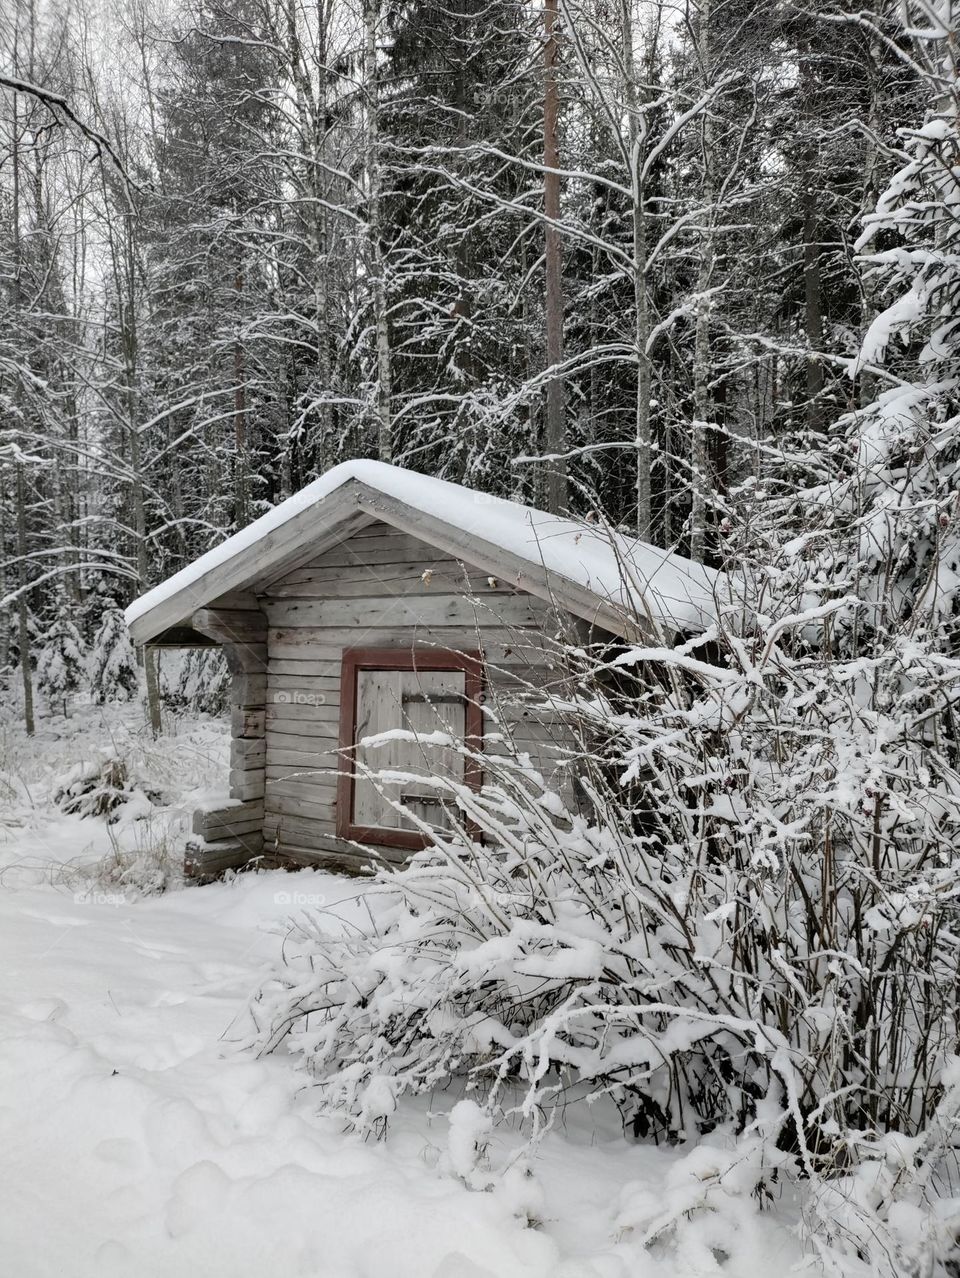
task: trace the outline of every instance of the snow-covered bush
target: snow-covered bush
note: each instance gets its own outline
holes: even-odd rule
[[[107,600],[93,642],[90,658],[90,679],[93,697],[98,704],[113,700],[130,700],[135,696],[139,685],[139,676],[135,653],[122,612],[114,600]]]
[[[116,823],[109,826],[110,851],[96,861],[66,863],[58,868],[53,881],[79,895],[85,893],[122,893],[125,899],[160,894],[183,886],[184,837],[175,817],[168,812],[158,811],[144,815],[133,814],[122,839]]]
[[[82,817],[107,816],[111,822],[117,820],[117,810],[132,803],[148,810],[153,804],[162,802],[163,797],[158,791],[146,788],[143,779],[131,773],[128,763],[112,749],[97,749],[92,756],[73,766],[53,781],[53,802],[65,813]]]
[[[83,686],[86,670],[83,640],[77,628],[70,619],[65,599],[60,596],[56,617],[43,637],[36,669],[38,686],[50,705],[66,712],[69,697]]]
[[[873,1189],[853,1197],[846,1217],[824,1211],[831,1247],[854,1257],[870,1230],[896,1253],[896,1220],[919,1209],[956,1120],[957,982],[960,975],[960,780],[941,734],[960,685],[960,662],[934,653],[906,633],[891,635],[886,657],[846,657],[831,640],[831,619],[846,600],[792,613],[785,599],[774,617],[760,610],[766,584],[751,601],[731,605],[706,643],[625,651],[576,672],[590,690],[561,706],[578,737],[591,815],[571,812],[522,756],[485,760],[486,782],[480,793],[432,780],[461,813],[457,826],[397,873],[383,872],[367,896],[374,925],[367,934],[330,938],[322,924],[304,918],[287,940],[284,963],[253,1006],[261,1051],[283,1044],[313,1075],[325,1104],[366,1126],[382,1124],[403,1093],[433,1089],[462,1074],[488,1111],[515,1110],[536,1130],[552,1107],[579,1097],[611,1095],[635,1136],[683,1142],[720,1128],[760,1141],[754,1192],[791,1167],[827,1195],[871,1175]],[[877,1178],[890,1157],[882,1134],[896,1133],[905,1168]]]

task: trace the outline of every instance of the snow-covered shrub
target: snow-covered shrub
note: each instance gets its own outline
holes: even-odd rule
[[[121,840],[115,826],[109,827],[111,851],[93,864],[63,866],[61,882],[68,884],[74,892],[122,893],[125,898],[155,895],[181,887],[184,881],[183,870],[184,841],[168,813],[159,812],[129,823],[128,837]]]
[[[112,749],[97,749],[92,757],[74,765],[65,773],[54,779],[53,796],[55,804],[68,814],[89,817],[107,816],[111,821],[117,820],[116,810],[132,801],[145,802],[149,805],[163,801],[160,793],[154,790],[144,790],[137,777],[131,776],[127,762]]]
[[[90,658],[90,680],[94,701],[99,704],[113,700],[130,700],[136,695],[139,684],[139,674],[135,654],[122,612],[114,600],[107,600],[93,642]]]
[[[724,661],[710,666],[689,649],[626,652],[611,663],[623,671],[652,658],[666,674],[661,685],[639,692],[632,708],[597,684],[594,699],[569,707],[575,726],[614,762],[618,775],[608,782],[597,759],[584,781],[595,805],[592,817],[570,813],[521,757],[484,761],[488,779],[480,794],[457,788],[461,828],[416,856],[404,872],[383,874],[375,891],[384,901],[375,935],[318,944],[303,964],[321,1014],[311,1021],[277,1019],[272,1034],[308,1056],[348,1107],[359,1102],[368,1068],[398,1076],[401,1088],[429,1086],[467,1063],[494,1086],[513,1072],[526,1080],[529,1110],[565,1084],[566,1071],[614,1091],[637,1129],[688,1135],[726,1121],[746,1122],[773,1086],[797,1095],[784,1112],[785,1138],[821,1159],[833,1151],[833,1130],[869,1121],[912,1132],[934,1111],[940,1071],[955,1037],[952,983],[958,972],[951,920],[960,889],[952,848],[960,829],[960,784],[949,765],[932,757],[923,740],[947,688],[960,689],[960,663],[938,662],[933,672],[905,646],[891,653],[888,672],[789,652],[789,638],[812,619],[798,616],[743,635],[723,633]],[[295,966],[282,975],[293,1006],[307,1009]],[[929,1068],[911,1074],[918,1040],[933,1048]],[[330,986],[315,975],[319,952],[338,979]],[[934,675],[938,693],[932,704],[917,689]],[[374,1045],[391,1060],[388,1072],[371,1054]],[[484,833],[482,845],[468,834],[467,821]],[[857,1074],[864,1085],[851,1090],[842,1079]]]
[[[374,924],[367,934],[330,938],[321,922],[304,918],[288,937],[283,966],[253,1004],[260,1050],[284,1045],[313,1074],[325,1105],[366,1125],[387,1119],[402,1093],[431,1090],[462,1074],[489,1112],[512,1108],[536,1130],[552,1107],[578,1097],[611,1095],[635,1136],[683,1142],[721,1128],[757,1141],[755,1193],[791,1168],[825,1192],[888,1156],[878,1138],[894,1132],[916,1152],[889,1194],[874,1190],[850,1209],[896,1255],[895,1220],[935,1174],[945,1146],[929,1133],[953,1131],[960,966],[960,782],[943,729],[960,688],[960,664],[905,633],[891,635],[886,656],[847,657],[831,639],[830,621],[846,600],[796,612],[782,599],[776,617],[762,612],[767,581],[751,600],[728,607],[713,635],[678,648],[631,649],[576,671],[589,690],[561,706],[578,738],[590,815],[570,811],[521,756],[484,760],[485,787],[477,794],[437,777],[432,782],[459,811],[459,822],[400,872],[383,872],[367,895]],[[830,1246],[854,1256],[854,1229],[834,1213]]]
[[[61,597],[55,619],[44,635],[37,663],[36,672],[38,686],[51,706],[60,709],[65,713],[69,696],[82,688],[86,673],[83,639],[67,613],[65,599]]]

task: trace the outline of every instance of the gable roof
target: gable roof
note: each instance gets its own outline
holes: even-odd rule
[[[713,620],[719,574],[704,566],[632,538],[380,462],[360,460],[339,465],[141,597],[125,611],[133,640],[148,644],[173,627],[188,626],[193,613],[227,592],[249,589],[296,566],[375,521],[383,521],[532,595],[556,600],[571,612],[620,635],[634,635],[640,630],[701,631]]]

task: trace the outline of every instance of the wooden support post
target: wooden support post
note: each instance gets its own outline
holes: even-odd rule
[[[265,733],[266,707],[267,618],[259,608],[211,608],[199,609],[192,617],[193,629],[218,641],[221,646],[231,674],[231,713],[230,804],[219,808],[198,810],[194,816],[194,832],[208,843],[217,843],[223,853],[213,860],[242,864],[259,855],[263,848],[263,830],[266,750]],[[194,845],[193,858],[202,876],[208,858]]]

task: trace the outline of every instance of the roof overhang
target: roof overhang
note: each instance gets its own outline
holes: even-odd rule
[[[560,605],[563,609],[631,642],[657,634],[659,618],[644,608],[650,581],[631,581],[631,564],[623,564],[623,600],[616,598],[608,583],[601,592],[565,573],[560,564],[575,562],[575,545],[560,555],[551,524],[542,538],[533,516],[565,525],[561,535],[579,542],[577,526],[512,503],[503,503],[505,521],[521,512],[530,516],[523,553],[492,540],[498,530],[496,506],[485,521],[461,525],[429,508],[429,500],[418,505],[354,476],[345,465],[343,481],[318,492],[312,484],[133,603],[125,613],[132,638],[137,644],[176,644],[176,635],[193,635],[193,613],[234,592],[255,592],[375,521],[381,521],[520,590]],[[611,535],[609,554],[616,570],[617,536]],[[604,537],[602,529],[583,529],[583,536]],[[675,561],[676,557],[646,547],[647,551]],[[702,596],[705,592],[702,581],[696,586]],[[464,500],[473,495],[463,488]]]
[[[230,554],[231,544],[240,540],[240,533],[132,604],[125,614],[131,636],[136,644],[154,644],[162,634],[180,627],[190,628],[193,614],[224,594],[252,588],[292,570],[298,563],[346,538],[371,519],[362,514],[358,481],[351,479],[318,501],[308,503],[281,524],[241,544]],[[204,570],[204,563],[209,557],[210,565]]]

